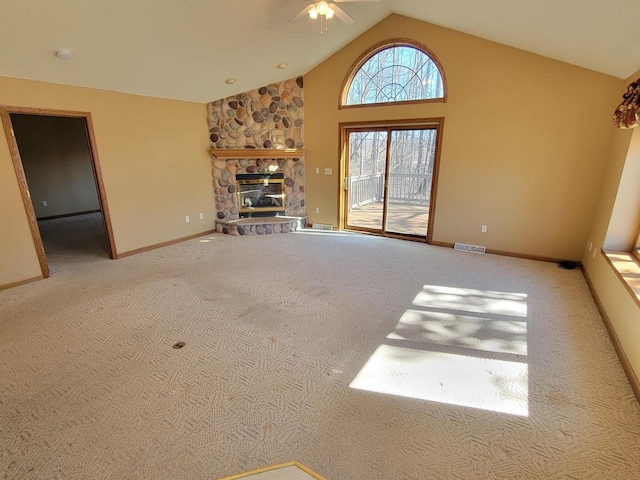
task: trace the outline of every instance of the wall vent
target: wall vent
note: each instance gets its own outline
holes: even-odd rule
[[[486,247],[461,243],[456,242],[454,245],[454,250],[480,254],[485,254],[486,252]]]

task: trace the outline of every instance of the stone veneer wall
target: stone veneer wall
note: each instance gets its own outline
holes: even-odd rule
[[[211,146],[216,149],[261,148],[267,149],[278,148],[278,144],[283,148],[304,148],[304,105],[303,76],[276,84],[271,84],[255,90],[212,102],[208,106],[208,114]]]
[[[284,173],[285,195],[285,214],[291,216],[305,216],[304,163],[302,159],[257,159],[253,158],[241,159],[213,159],[213,165],[217,218],[223,220],[239,219],[239,215],[236,194],[236,174],[275,172]]]
[[[285,174],[286,216],[305,216],[304,156],[292,159],[276,158],[263,159],[258,157],[254,150],[265,149],[292,148],[304,148],[304,83],[303,76],[281,82],[212,102],[208,106],[208,116],[211,146],[213,150],[236,149],[247,149],[247,158],[235,159],[213,158],[214,188],[215,192],[217,215],[218,219],[231,220],[239,218],[236,194],[236,174],[247,173],[279,172]]]

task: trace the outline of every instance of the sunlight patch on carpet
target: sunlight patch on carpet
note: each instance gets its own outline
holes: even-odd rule
[[[528,365],[524,363],[421,350],[387,345],[381,345],[349,386],[355,389],[486,410],[528,417]]]
[[[400,340],[467,348],[488,352],[503,353],[519,355],[527,355],[527,325],[526,321],[502,318],[496,319],[441,312],[415,310],[411,309],[406,311],[402,316],[394,331],[386,337],[391,340]]]
[[[424,285],[423,290],[417,294],[413,302],[414,306],[453,310],[459,310],[478,313],[504,315],[520,317],[527,317],[527,295],[520,293],[500,292],[430,285]]]

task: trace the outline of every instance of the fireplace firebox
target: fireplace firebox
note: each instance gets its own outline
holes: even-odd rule
[[[245,218],[275,216],[281,216],[285,214],[285,205],[284,174],[280,173],[258,173],[254,174],[238,174],[236,177],[236,190],[239,218]]]

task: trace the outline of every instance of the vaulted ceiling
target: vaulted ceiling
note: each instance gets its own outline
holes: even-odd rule
[[[640,17],[640,3],[636,0],[408,0],[382,0],[378,3],[340,3],[341,7],[357,21],[348,26],[333,18],[329,23],[329,30],[321,36],[318,23],[307,18],[293,23],[288,21],[308,4],[308,0],[24,0],[18,1],[2,0],[0,10],[3,24],[0,30],[0,75],[203,103],[305,73],[392,12],[450,28],[624,79],[640,68],[640,45],[637,22]],[[53,54],[60,48],[71,49],[73,56],[64,62]],[[228,76],[238,79],[232,86],[223,83]],[[281,61],[289,64],[283,71],[275,68]]]

